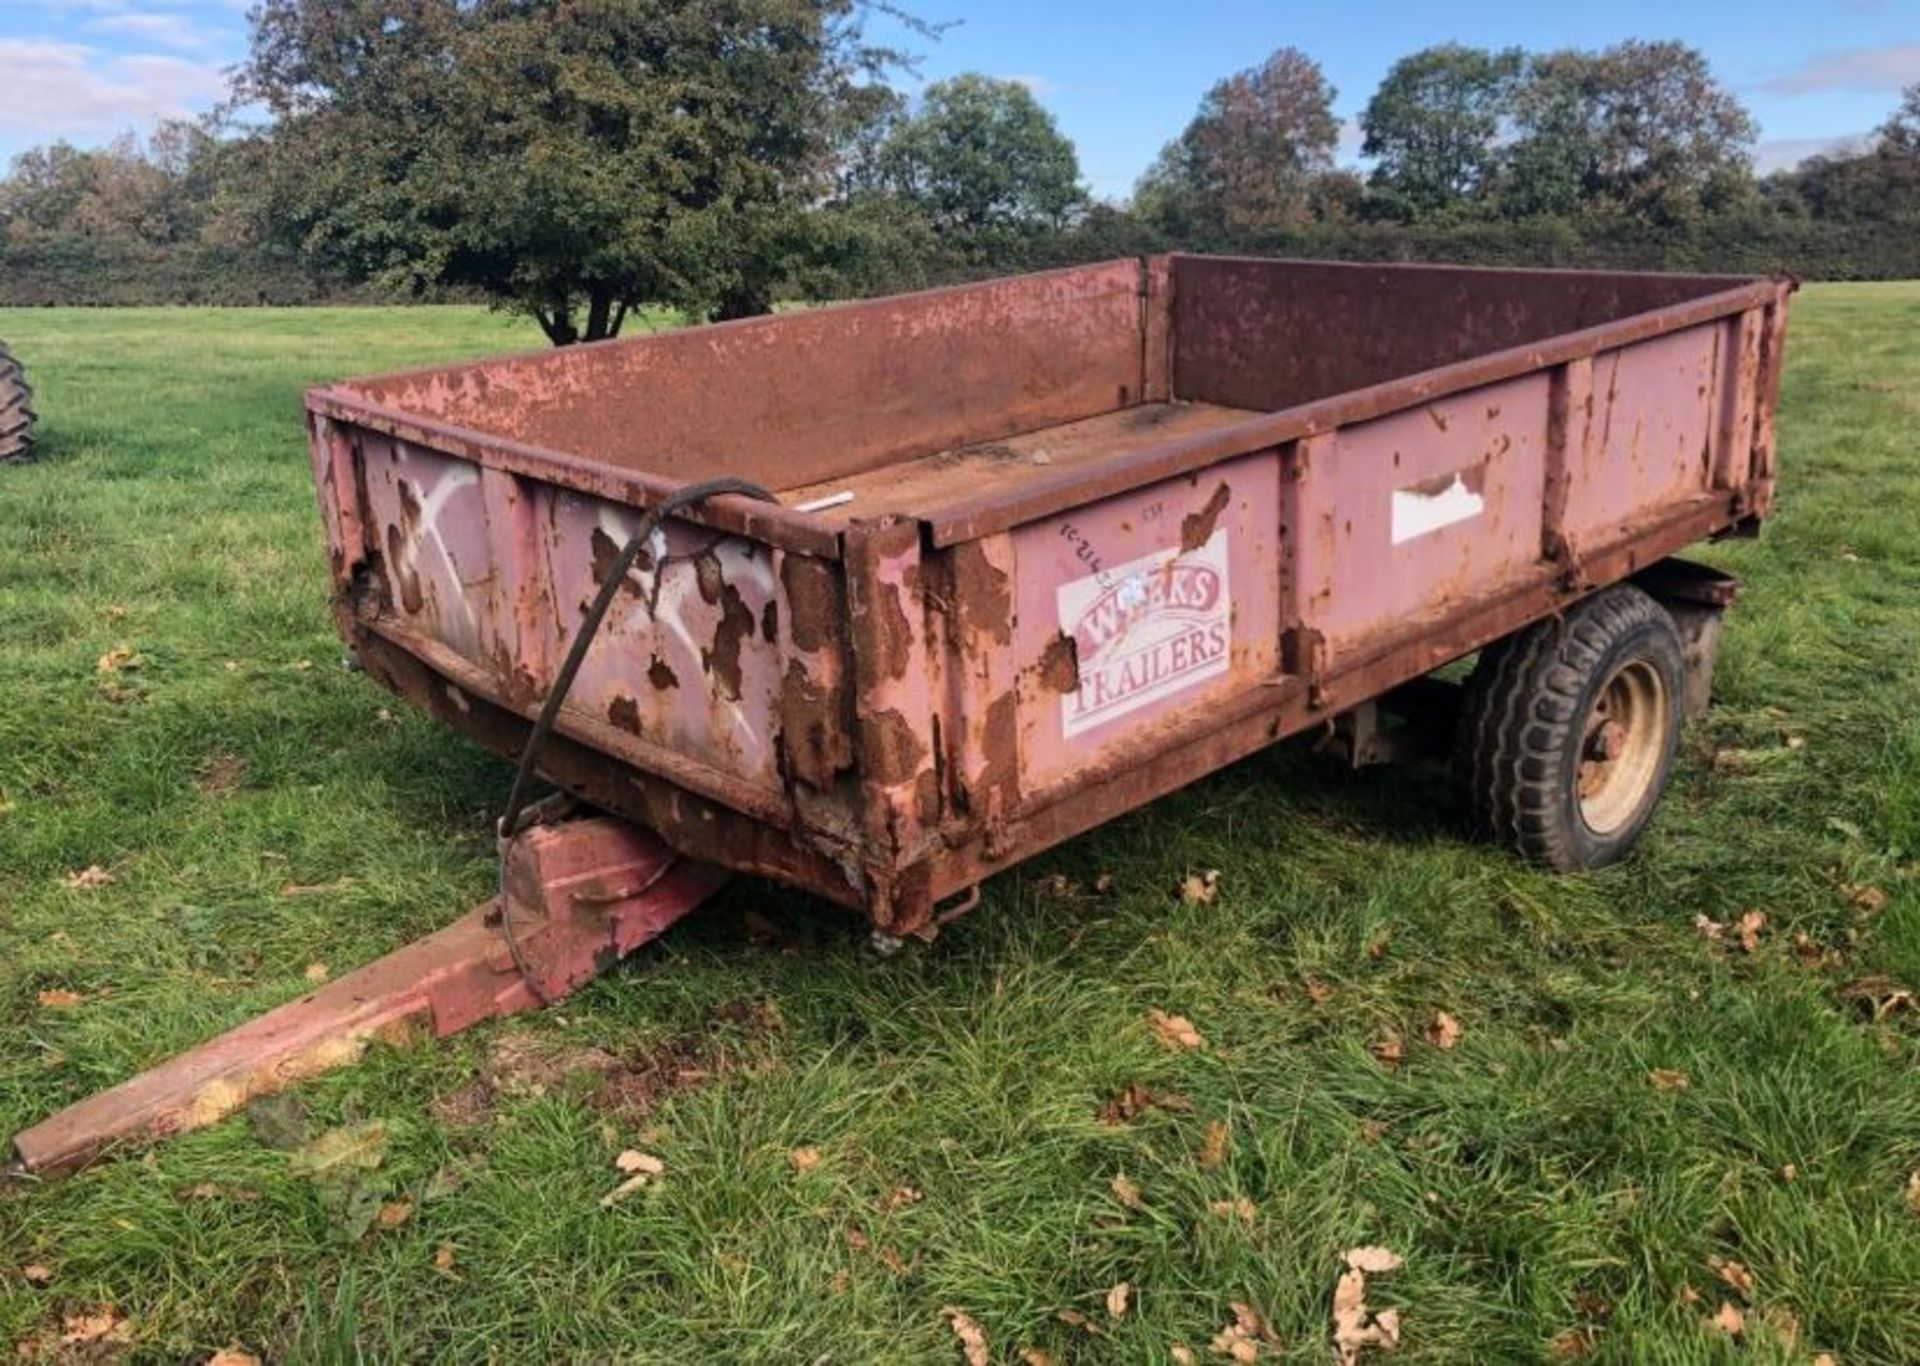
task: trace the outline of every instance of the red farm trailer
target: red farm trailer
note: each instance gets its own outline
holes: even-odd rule
[[[1431,736],[1435,669],[1479,652],[1450,712],[1465,801],[1480,825],[1549,867],[1576,869],[1618,858],[1640,833],[1665,783],[1682,717],[1704,705],[1729,579],[1671,556],[1699,540],[1754,532],[1773,501],[1777,396],[1790,280],[1763,278],[1318,263],[1176,255],[1114,262],[818,310],[335,384],[308,395],[311,442],[341,632],[371,677],[483,745],[517,754],[600,816],[508,832],[502,898],[449,930],[123,1087],[18,1140],[29,1168],[69,1165],[110,1140],[199,1121],[317,1066],[397,1020],[422,1019],[438,1032],[559,994],[688,909],[731,871],[774,878],[865,914],[884,941],[933,933],[994,872],[1290,735],[1317,732],[1357,764],[1389,757]],[[742,491],[694,498],[715,475]],[[551,732],[527,746],[544,705]]]

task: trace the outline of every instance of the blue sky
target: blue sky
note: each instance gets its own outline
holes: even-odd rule
[[[1482,46],[1595,47],[1628,37],[1677,38],[1699,47],[1760,122],[1759,163],[1766,170],[1866,133],[1892,110],[1900,86],[1920,80],[1920,0],[1756,0],[1684,4],[1674,0],[1509,0],[1473,5],[1384,0],[906,0],[928,20],[961,20],[939,42],[919,43],[925,80],[970,69],[1027,81],[1078,145],[1085,177],[1098,195],[1123,196],[1163,144],[1181,129],[1208,85],[1286,43],[1300,47],[1322,62],[1338,92],[1349,159],[1359,140],[1352,121],[1395,56],[1448,39]],[[87,145],[146,128],[163,116],[203,111],[220,97],[224,70],[244,51],[246,0],[0,0],[0,158],[57,137]]]

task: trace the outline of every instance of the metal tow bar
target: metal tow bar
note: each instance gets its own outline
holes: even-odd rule
[[[484,1020],[519,1013],[562,998],[676,923],[728,881],[726,870],[677,856],[653,833],[623,820],[597,815],[524,830],[505,854],[504,898],[488,901],[442,929],[14,1135],[9,1177],[36,1177],[66,1174],[114,1152],[214,1123],[251,1101],[358,1059],[372,1041],[448,1036]],[[501,915],[508,914],[531,985],[501,939]]]

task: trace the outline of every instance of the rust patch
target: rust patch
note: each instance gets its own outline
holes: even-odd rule
[[[885,787],[904,782],[916,775],[926,754],[926,747],[909,722],[898,710],[890,709],[860,718],[863,766],[870,780]]]
[[[1440,474],[1406,487],[1403,492],[1423,497],[1438,497],[1447,493],[1458,479],[1470,493],[1481,494],[1484,490],[1487,463],[1484,459],[1471,465]]]
[[[817,684],[800,661],[790,661],[783,683],[780,704],[782,736],[789,771],[798,779],[821,791],[831,787],[838,773],[852,767],[854,760],[850,735],[842,713],[844,696]]]
[[[778,640],[778,604],[776,599],[770,598],[764,606],[761,615],[761,632],[766,643],[773,644]]]
[[[636,701],[631,697],[617,696],[609,704],[607,710],[608,718],[613,725],[634,735],[640,735],[642,731],[641,720]]]
[[[387,528],[388,563],[392,577],[397,582],[403,607],[410,614],[420,614],[424,605],[424,597],[418,574],[405,555],[406,543],[399,526],[389,524]]]
[[[1430,406],[1426,410],[1427,415],[1437,429],[1444,434],[1449,430],[1449,420],[1439,408]]]
[[[969,631],[984,632],[989,639],[999,645],[1010,644],[1012,632],[1012,603],[1010,579],[1007,573],[992,563],[978,542],[967,542],[955,547],[951,554],[955,596],[961,619]]]
[[[663,691],[679,687],[679,681],[673,669],[661,656],[654,655],[648,669],[648,677],[651,684],[656,690]]]
[[[1183,518],[1181,527],[1180,554],[1190,553],[1203,547],[1212,536],[1219,516],[1230,500],[1231,492],[1228,484],[1223,480],[1204,506],[1198,511]]]
[[[821,651],[837,643],[840,621],[839,599],[833,570],[828,563],[811,557],[787,555],[782,562],[782,580],[787,600],[792,640],[797,649],[808,652]]]
[[[716,553],[710,547],[699,552],[694,559],[697,587],[703,601],[709,605],[718,605],[726,588],[722,566]]]
[[[921,771],[915,781],[914,804],[916,817],[921,825],[930,828],[937,825],[940,819],[940,785],[938,773],[932,767]]]
[[[1060,694],[1076,692],[1080,686],[1076,640],[1063,630],[1049,641],[1040,659],[1037,672],[1042,685]]]
[[[722,583],[720,596],[723,606],[720,620],[716,626],[711,649],[702,651],[703,667],[716,681],[727,698],[738,702],[742,693],[741,651],[743,641],[751,637],[755,628],[755,620],[743,597],[732,584]]]
[[[858,660],[864,677],[877,680],[902,678],[906,673],[910,656],[912,636],[911,625],[901,601],[902,590],[899,584],[880,582],[871,611],[872,638],[877,657]]]
[[[1016,696],[1010,692],[998,696],[989,704],[982,726],[980,738],[982,761],[976,782],[975,810],[983,813],[989,809],[988,795],[997,791],[1003,795],[1003,806],[1010,806],[1018,794],[1018,721]]]
[[[602,583],[611,572],[623,549],[602,528],[595,526],[590,539],[592,575],[595,583]],[[642,590],[630,575],[622,583],[623,590],[629,595],[636,598],[644,596]],[[651,559],[644,547],[635,560],[635,566],[640,567]],[[582,609],[583,615],[587,607],[583,605]]]

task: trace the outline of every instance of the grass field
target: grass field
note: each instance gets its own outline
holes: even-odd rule
[[[1343,1249],[1380,1243],[1406,1264],[1368,1282],[1369,1303],[1401,1311],[1401,1360],[1920,1361],[1920,1012],[1920,809],[1920,285],[1810,287],[1797,300],[1784,390],[1781,511],[1762,540],[1709,551],[1748,585],[1729,628],[1715,712],[1689,732],[1682,769],[1640,857],[1599,875],[1552,879],[1462,839],[1439,771],[1347,777],[1288,747],[1248,762],[992,882],[982,908],[929,948],[878,961],[850,919],[747,884],[550,1015],[487,1027],[442,1046],[383,1051],[260,1112],[59,1184],[0,1193],[0,1339],[36,1353],[195,1360],[232,1345],[280,1362],[364,1358],[956,1363],[952,1308],[979,1326],[996,1361],[1208,1360],[1238,1301],[1266,1320],[1259,1359],[1329,1360],[1329,1309]],[[0,312],[43,392],[45,460],[0,478],[0,1135],[303,991],[310,966],[344,971],[488,896],[505,769],[339,667],[297,401],[311,380],[532,344],[529,330],[476,310]],[[346,1127],[363,1162],[310,1176],[297,1145]],[[624,1148],[658,1155],[665,1175],[609,1209]],[[1188,1017],[1206,1046],[1168,1048],[1149,1023],[1154,1008]],[[1218,898],[1185,905],[1179,881],[1218,868]],[[1710,939],[1695,917],[1733,925],[1757,910],[1765,927]],[[1428,1041],[1439,1011],[1460,1023],[1452,1048]],[[1726,1302],[1745,1319],[1738,1338],[1709,1322]]]

